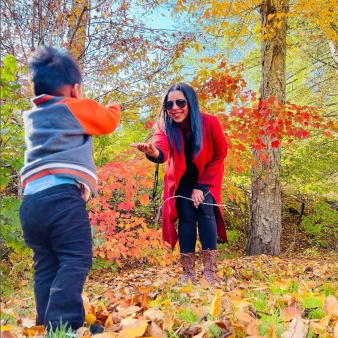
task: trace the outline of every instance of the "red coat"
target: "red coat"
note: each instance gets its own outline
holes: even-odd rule
[[[221,195],[221,191],[224,168],[223,163],[227,153],[227,144],[220,124],[217,118],[214,116],[202,113],[203,121],[203,146],[197,157],[193,157],[192,161],[197,168],[198,172],[198,178],[197,183],[205,184],[209,185],[210,192],[217,204],[222,204]],[[167,161],[166,173],[164,179],[164,203],[162,213],[162,231],[163,239],[170,244],[173,250],[177,242],[178,238],[174,224],[178,217],[174,197],[166,201],[168,198],[174,196],[180,180],[186,170],[183,135],[180,133],[181,145],[181,153],[179,154],[176,146],[173,152],[169,152],[169,142],[166,134],[158,128],[154,133],[152,143],[162,151],[164,155],[164,162]],[[222,207],[217,207],[218,211],[216,215],[217,227],[217,235],[227,243],[227,239],[223,214]]]

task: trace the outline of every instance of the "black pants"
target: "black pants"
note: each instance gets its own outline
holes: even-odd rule
[[[45,325],[45,329],[50,329],[50,325],[54,330],[60,326],[60,321],[75,330],[84,325],[84,312],[82,294],[84,283],[92,263],[92,240],[90,224],[85,202],[80,195],[80,190],[76,185],[64,184],[49,188],[31,195],[24,196],[20,211],[20,219],[26,244],[33,249],[34,257],[34,289],[37,314],[36,325]]]
[[[197,222],[199,236],[202,246],[202,250],[215,250],[217,246],[217,228],[214,209],[214,206],[210,205],[200,204],[198,208],[194,207],[193,201],[178,197],[176,199],[176,206],[179,218],[178,227],[178,235],[180,250],[181,253],[186,253],[195,252],[195,249],[197,237],[197,228],[196,224]],[[192,187],[179,187],[175,194],[190,198],[192,191]],[[205,198],[204,203],[215,204],[214,200],[210,193]]]

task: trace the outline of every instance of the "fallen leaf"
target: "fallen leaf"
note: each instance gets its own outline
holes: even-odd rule
[[[191,304],[191,307],[194,312],[195,312],[198,317],[200,317],[206,314],[207,312],[205,308],[206,307],[199,306],[195,304]]]
[[[96,316],[92,313],[88,313],[85,317],[85,322],[89,325],[90,325],[94,324],[96,320]]]
[[[185,286],[187,287],[183,287],[177,292],[182,293],[188,293],[192,291],[193,290],[191,286]]]
[[[259,336],[258,327],[258,323],[256,319],[253,320],[253,321],[249,323],[249,324],[246,328],[246,333],[251,336]]]
[[[150,336],[160,338],[166,338],[167,336],[163,331],[155,322],[151,322],[148,326],[145,332],[145,333],[148,337]]]
[[[3,331],[1,328],[1,338],[14,338],[14,337],[11,332],[12,331],[6,330]]]
[[[324,302],[324,310],[328,316],[332,317],[332,314],[338,314],[338,302],[336,298],[336,297],[331,295],[326,298]]]
[[[26,328],[30,328],[34,326],[35,326],[35,321],[30,319],[24,319],[23,318],[22,323],[21,325]]]
[[[165,316],[164,312],[157,308],[152,308],[144,312],[144,316],[148,319],[154,321],[158,320],[162,320]]]
[[[130,306],[127,308],[123,309],[118,312],[118,316],[124,317],[122,316],[127,316],[136,312],[137,312],[142,309],[141,307],[137,306]]]
[[[337,322],[334,328],[334,338],[338,338],[338,324]]]
[[[115,313],[111,313],[108,317],[105,323],[105,329],[107,329],[109,327],[115,325],[113,324],[118,324],[122,321],[121,320]]]
[[[144,310],[148,310],[149,309],[148,294],[144,293],[145,294],[141,294],[141,300],[140,304],[141,306]]]
[[[119,337],[128,338],[142,337],[146,330],[148,326],[148,324],[146,320],[137,320],[136,322],[129,325],[122,329],[119,334]]]
[[[290,306],[287,307],[282,309],[280,313],[281,320],[286,322],[292,320],[297,314],[301,316],[301,311],[299,307],[298,306],[297,302],[293,300],[290,305]]]
[[[173,313],[169,313],[169,312],[165,314],[163,322],[163,330],[171,330],[174,324],[175,314]]]
[[[91,335],[90,330],[86,327],[79,327],[81,328],[77,329],[76,334],[76,338],[80,338],[85,336],[89,336]]]
[[[202,327],[202,331],[198,334],[193,336],[192,338],[201,338],[206,337],[206,333]]]
[[[255,319],[252,316],[245,312],[241,311],[235,311],[234,314],[237,319],[247,325],[253,321]]]
[[[1,332],[6,331],[11,331],[15,329],[15,327],[11,325],[4,325],[0,327]]]
[[[25,331],[26,335],[30,337],[40,335],[44,335],[45,331],[44,326],[42,325],[38,325],[40,326],[35,326],[31,327],[26,330]]]
[[[314,331],[315,331],[316,334],[321,335],[325,333],[326,331],[326,326],[319,323],[314,322],[310,322],[310,328]]]
[[[305,338],[306,336],[306,332],[304,332],[304,324],[300,314],[297,313],[292,320],[289,326],[288,330],[281,334],[281,338]]]
[[[216,317],[220,314],[221,308],[221,293],[218,289],[214,297],[210,306],[210,310],[209,310],[212,317]]]
[[[93,335],[96,337],[94,338],[115,338],[120,336],[118,335],[113,332],[105,332],[103,333]]]

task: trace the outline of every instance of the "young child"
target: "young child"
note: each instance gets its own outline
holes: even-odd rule
[[[97,192],[97,178],[95,165],[93,160],[92,135],[108,134],[115,130],[120,120],[120,106],[114,103],[105,108],[93,100],[82,98],[82,76],[79,66],[70,54],[48,47],[41,47],[31,57],[28,64],[32,83],[36,97],[32,99],[33,109],[23,113],[27,149],[25,153],[25,163],[21,173],[22,188],[24,197],[19,212],[25,243],[34,251],[34,288],[37,314],[36,325],[44,325],[47,331],[53,331],[61,325],[76,330],[84,324],[84,312],[82,294],[84,283],[92,264],[92,239],[89,219],[85,204],[91,193],[95,196]]]

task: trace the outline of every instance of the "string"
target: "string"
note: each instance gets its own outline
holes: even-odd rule
[[[190,198],[185,197],[180,195],[176,195],[168,198],[161,204],[160,209],[162,209],[163,205],[169,200],[173,198],[179,198],[177,197],[189,200],[194,202],[194,200]],[[199,204],[203,204],[213,206],[218,206],[228,208],[228,206],[224,204],[207,203],[205,202],[199,202]],[[234,209],[238,209],[239,211],[239,208],[231,208]]]

